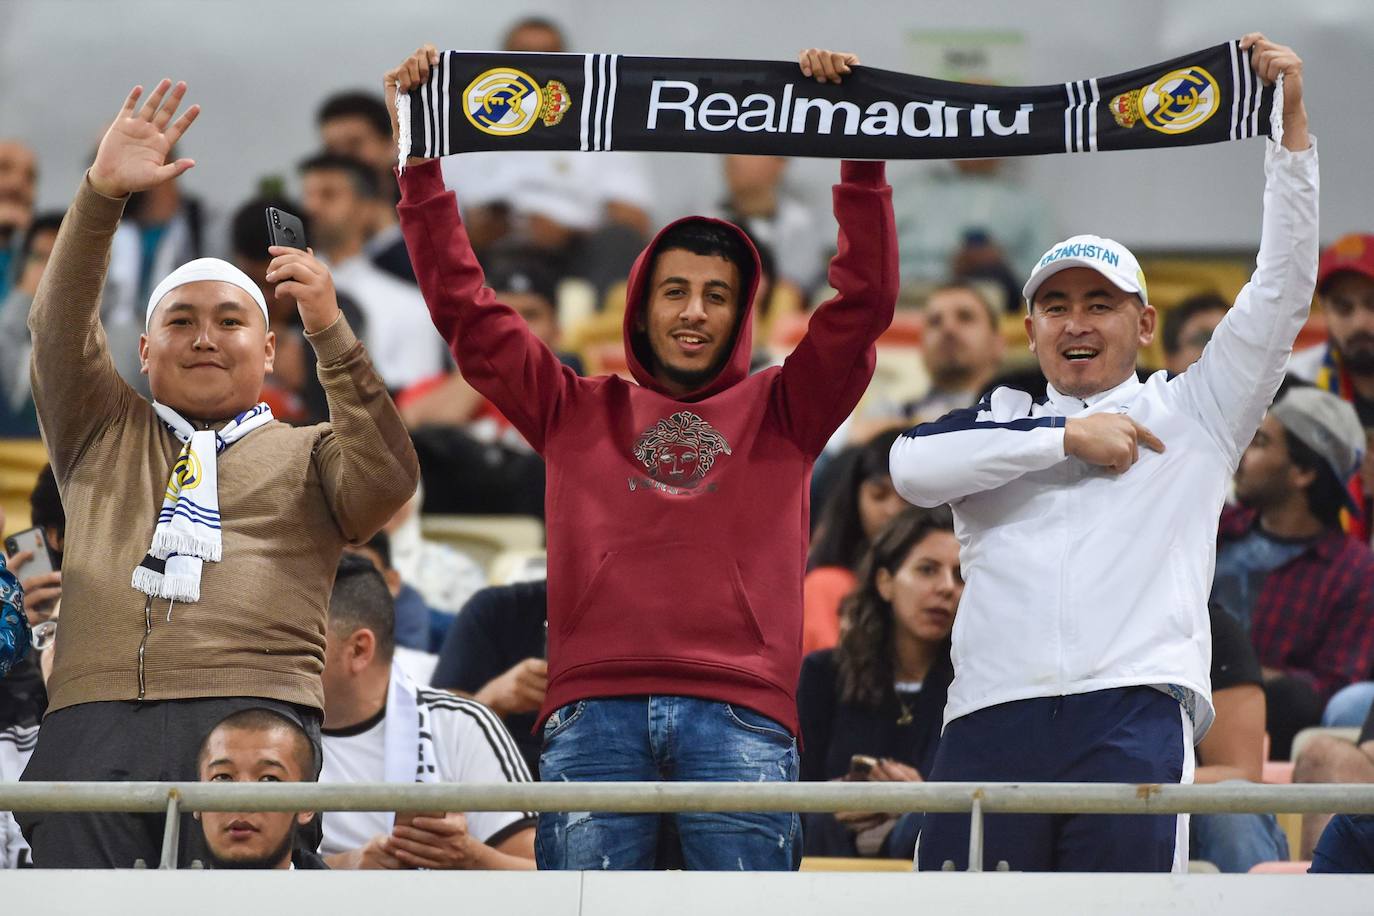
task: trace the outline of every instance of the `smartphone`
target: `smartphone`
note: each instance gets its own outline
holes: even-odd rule
[[[847,777],[851,781],[866,781],[870,773],[878,764],[877,759],[871,756],[859,754],[855,754],[851,758],[849,771]]]
[[[5,538],[5,551],[11,557],[25,550],[32,552],[33,558],[14,573],[22,579],[54,572],[56,567],[42,528],[32,527]]]
[[[270,242],[273,245],[305,250],[307,246],[303,223],[298,217],[276,207],[266,207],[266,213]]]

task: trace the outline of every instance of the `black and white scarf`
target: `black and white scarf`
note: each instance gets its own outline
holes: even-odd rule
[[[1000,157],[1205,144],[1271,134],[1270,119],[1260,115],[1274,100],[1274,87],[1262,85],[1237,40],[1119,75],[1032,87],[992,86],[945,81],[860,66],[838,86],[804,78],[795,62],[644,57],[618,54],[556,54],[444,51],[427,84],[399,98],[401,163],[410,155],[434,157],[469,151],[514,150],[612,150],[763,154],[864,159],[931,159]]]

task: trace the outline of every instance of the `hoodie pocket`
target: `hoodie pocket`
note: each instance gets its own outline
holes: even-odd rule
[[[560,629],[565,656],[575,665],[606,658],[692,658],[730,664],[757,658],[766,643],[736,562],[718,548],[694,542],[637,547],[607,553]]]

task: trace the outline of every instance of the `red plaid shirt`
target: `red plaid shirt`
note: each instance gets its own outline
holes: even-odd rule
[[[1338,689],[1374,675],[1374,553],[1367,545],[1339,531],[1331,531],[1314,540],[1302,553],[1268,575],[1253,609],[1249,633],[1262,665],[1305,680],[1325,699]],[[1218,545],[1247,536],[1257,522],[1256,511],[1229,507],[1220,516]]]

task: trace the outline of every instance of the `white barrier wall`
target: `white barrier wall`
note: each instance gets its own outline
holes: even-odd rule
[[[129,913],[138,916],[245,916],[321,914],[379,916],[438,913],[514,916],[807,916],[910,914],[958,914],[962,916],[1076,916],[1099,913],[1114,916],[1250,916],[1309,913],[1325,916],[1367,916],[1374,908],[1374,876],[1230,876],[966,874],[910,874],[811,873],[791,874],[664,873],[526,873],[348,872],[23,872],[0,874],[1,912],[52,916]]]

